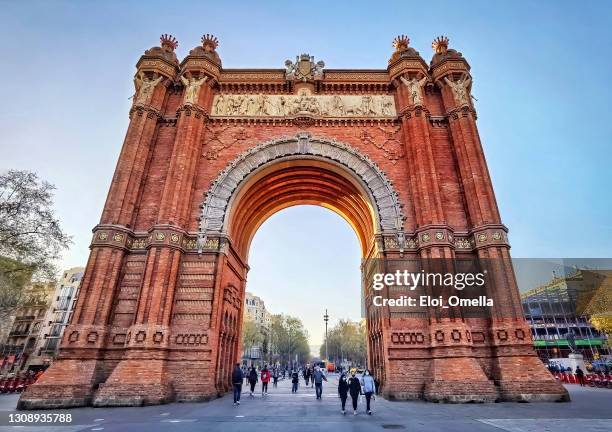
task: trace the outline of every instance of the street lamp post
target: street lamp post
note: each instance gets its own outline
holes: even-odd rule
[[[328,361],[328,324],[329,316],[327,310],[328,309],[326,309],[324,317],[323,316],[325,323],[325,349],[326,361]]]

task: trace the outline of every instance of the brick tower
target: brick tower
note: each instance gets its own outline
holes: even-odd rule
[[[434,55],[429,66],[403,35],[397,38],[386,70],[332,70],[305,53],[285,62],[283,69],[223,69],[217,50],[218,40],[209,34],[179,63],[175,52],[178,42],[170,35],[162,35],[160,46],[146,51],[136,65],[136,88],[127,133],[100,221],[94,228],[90,254],[75,313],[65,332],[59,357],[40,380],[22,395],[18,407],[129,406],[210,399],[228,391],[232,366],[241,355],[240,339],[250,241],[265,218],[286,207],[302,204],[317,204],[336,211],[351,224],[360,240],[363,258],[454,258],[494,259],[504,268],[490,295],[497,305],[487,319],[437,316],[425,311],[422,318],[408,318],[371,306],[371,293],[365,291],[369,365],[381,381],[385,397],[400,399],[422,398],[436,401],[567,400],[567,392],[550,376],[534,353],[529,328],[525,323],[510,259],[506,228],[502,225],[476,125],[476,115],[470,95],[471,79],[469,63],[440,36],[433,42]]]

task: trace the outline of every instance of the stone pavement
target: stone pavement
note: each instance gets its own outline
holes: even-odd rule
[[[62,412],[71,413],[75,419],[72,425],[8,426],[8,415],[13,412],[18,395],[0,395],[0,431],[38,432],[117,431],[159,431],[256,432],[331,431],[335,432],[401,430],[411,431],[530,432],[554,431],[603,432],[612,431],[612,390],[585,387],[568,386],[573,401],[569,403],[531,403],[464,404],[460,405],[419,402],[391,402],[378,397],[373,403],[374,416],[365,415],[365,401],[362,397],[358,415],[353,417],[350,407],[350,396],[347,402],[349,409],[346,416],[340,415],[340,402],[336,394],[337,378],[330,374],[330,382],[324,384],[323,400],[316,401],[313,388],[306,388],[302,380],[298,394],[291,394],[289,380],[280,381],[277,389],[270,388],[268,396],[263,398],[259,392],[252,398],[244,391],[241,406],[233,407],[231,394],[207,403],[183,403],[137,408],[82,408],[69,410],[37,411],[35,413]],[[31,410],[16,413],[33,413]]]

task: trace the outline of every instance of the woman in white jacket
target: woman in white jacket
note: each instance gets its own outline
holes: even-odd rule
[[[362,391],[365,396],[366,400],[366,406],[367,414],[370,415],[372,414],[370,405],[372,396],[375,392],[375,382],[373,378],[370,373],[370,371],[366,369],[361,379]]]

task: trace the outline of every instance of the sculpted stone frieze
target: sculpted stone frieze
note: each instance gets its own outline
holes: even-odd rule
[[[296,95],[237,94],[220,94],[215,96],[213,103],[212,117],[252,117],[256,118],[277,117],[287,117],[304,115],[327,118],[388,118],[397,116],[393,97],[389,95],[311,95],[305,90]]]

